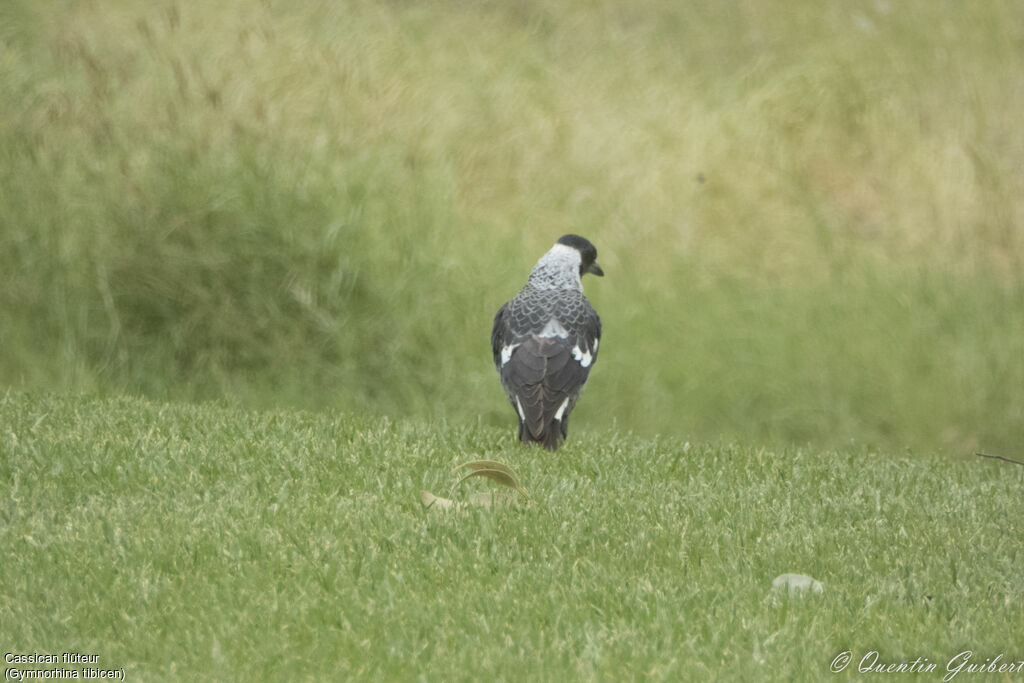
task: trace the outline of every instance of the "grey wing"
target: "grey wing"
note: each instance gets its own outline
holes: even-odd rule
[[[590,370],[597,358],[601,329],[600,318],[587,303],[582,319],[577,321],[564,345],[565,359],[552,357],[549,365],[547,383],[549,388],[563,395],[571,396],[573,405],[580,391],[587,381]]]
[[[501,349],[508,343],[509,329],[505,317],[508,307],[508,303],[501,306],[495,315],[491,335],[491,341],[493,357],[496,368],[501,369]]]
[[[589,367],[596,362],[602,330],[600,317],[585,298],[581,297],[574,308],[568,326],[570,333],[568,340],[573,353],[573,357],[589,374]]]
[[[586,345],[592,356],[591,363],[596,362],[600,340],[602,332],[602,326],[600,318],[596,311],[586,302],[586,311],[582,337]]]

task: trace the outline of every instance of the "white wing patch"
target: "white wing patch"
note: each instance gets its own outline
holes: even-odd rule
[[[521,420],[525,421],[525,413],[521,404],[520,400],[518,396],[516,396],[516,407]]]
[[[563,418],[564,411],[567,409],[569,402],[569,398],[566,398],[563,402],[553,417],[560,422]]]
[[[510,344],[503,347],[501,351],[501,366],[503,367],[510,361],[513,351],[520,345],[517,343],[515,344]]]
[[[573,358],[579,362],[582,367],[587,368],[591,363],[593,358],[589,350],[585,351],[581,350],[580,345],[575,345],[572,350]]]
[[[541,338],[550,338],[554,337],[561,338],[566,338],[570,335],[563,325],[556,318],[551,318],[537,336]]]

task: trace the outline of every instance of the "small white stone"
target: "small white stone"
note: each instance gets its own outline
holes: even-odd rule
[[[779,590],[786,589],[790,591],[798,591],[809,590],[815,593],[822,593],[824,589],[822,583],[807,575],[788,573],[784,573],[775,578],[772,583],[773,590]]]

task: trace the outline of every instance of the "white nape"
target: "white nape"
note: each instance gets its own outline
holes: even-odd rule
[[[537,289],[545,290],[556,289],[573,289],[577,291],[582,291],[579,268],[581,264],[581,254],[577,249],[561,244],[556,243],[536,264],[530,274],[529,282]]]

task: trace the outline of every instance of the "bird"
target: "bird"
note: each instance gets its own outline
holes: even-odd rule
[[[569,418],[597,358],[602,329],[600,317],[583,294],[581,278],[586,273],[603,276],[604,272],[597,262],[597,250],[588,239],[572,234],[563,236],[536,262],[525,285],[516,296],[500,307],[494,318],[491,339],[493,358],[503,387],[518,419],[518,439],[525,444],[536,443],[554,452],[567,435]]]

